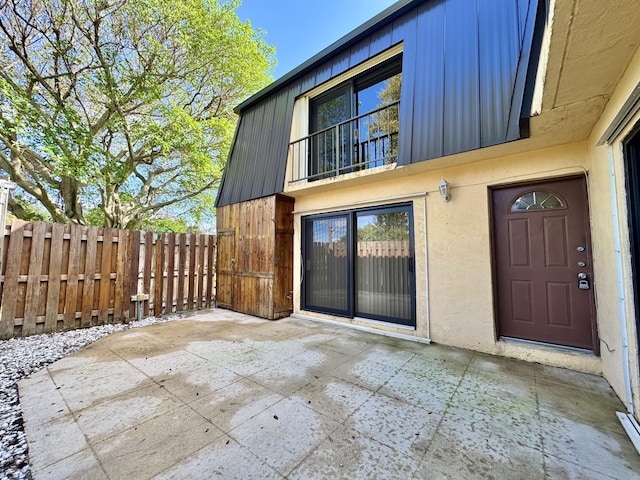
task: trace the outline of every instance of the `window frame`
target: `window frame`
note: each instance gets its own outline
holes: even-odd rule
[[[287,175],[290,184],[307,183],[309,166],[308,159],[301,164],[298,158],[307,157],[309,153],[307,148],[294,148],[294,144],[301,141],[310,134],[311,102],[334,89],[352,82],[357,78],[363,81],[370,75],[375,79],[377,71],[385,71],[387,65],[392,64],[397,61],[400,67],[399,72],[403,71],[404,57],[404,43],[401,41],[359,64],[300,95],[295,99],[289,141],[290,147],[288,155]]]
[[[349,115],[345,121],[366,113],[359,111],[358,100],[358,93],[378,83],[391,78],[398,74],[402,74],[402,64],[403,54],[401,52],[388,59],[387,59],[365,71],[315,96],[309,96],[308,134],[311,134],[338,124],[318,128],[314,127],[313,122],[316,117],[314,114],[314,106],[320,101],[325,99],[338,98],[337,92],[347,91]]]

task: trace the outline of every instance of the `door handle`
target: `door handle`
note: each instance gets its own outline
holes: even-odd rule
[[[590,287],[589,282],[587,278],[587,274],[583,272],[579,272],[581,273],[578,273],[578,287],[579,289],[588,290]]]

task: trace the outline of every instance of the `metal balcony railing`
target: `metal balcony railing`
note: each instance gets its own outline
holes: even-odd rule
[[[396,162],[398,149],[398,134],[399,102],[395,102],[372,111],[352,118],[290,143],[289,150],[289,160],[292,167],[291,183],[303,180],[312,181],[385,165]]]

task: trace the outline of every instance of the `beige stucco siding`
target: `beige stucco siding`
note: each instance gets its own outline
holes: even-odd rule
[[[640,371],[633,294],[622,141],[640,121],[640,114],[628,120],[620,136],[604,146],[598,143],[640,81],[640,51],[637,51],[611,94],[587,96],[569,105],[543,105],[542,114],[531,119],[531,138],[519,141],[401,167],[389,166],[310,184],[287,184],[284,191],[295,198],[295,313],[334,318],[300,311],[300,235],[301,217],[308,214],[408,201],[413,202],[415,227],[417,328],[413,330],[359,320],[336,320],[429,339],[436,342],[595,373],[602,373],[623,401],[630,402],[625,379],[630,379],[635,412],[640,411]],[[495,326],[490,213],[490,188],[514,183],[576,175],[586,175],[589,201],[597,318],[601,357],[539,346],[497,341]],[[437,188],[443,177],[451,184],[451,202],[441,201]],[[625,332],[629,351],[624,349]]]
[[[610,99],[588,142],[590,146],[588,166],[593,172],[593,179],[590,185],[592,216],[596,221],[592,232],[594,247],[596,253],[595,274],[598,280],[597,299],[600,337],[603,341],[602,352],[603,374],[623,401],[626,397],[624,364],[628,361],[629,369],[628,373],[631,386],[635,412],[640,411],[640,368],[638,364],[638,349],[633,296],[631,263],[624,167],[623,141],[640,121],[640,115],[630,118],[624,125],[621,134],[608,144],[597,146],[602,136],[612,123],[631,94],[640,82],[640,51],[637,51]],[[625,356],[621,321],[625,324],[629,355]],[[619,235],[619,254],[616,249],[615,235]]]
[[[489,188],[510,183],[580,174],[586,172],[588,152],[585,142],[474,162],[454,167],[415,173],[398,168],[394,175],[369,175],[367,183],[345,182],[343,188],[333,181],[325,192],[321,189],[308,195],[296,190],[294,252],[300,252],[301,217],[308,214],[379,204],[393,203],[407,200],[404,196],[413,194],[415,232],[417,329],[409,332],[404,328],[375,324],[380,329],[430,338],[435,342],[597,373],[601,372],[600,359],[592,355],[569,353],[555,349],[500,342],[496,339],[493,301]],[[295,256],[295,312],[370,326],[370,322],[329,317],[300,311],[300,255]],[[436,188],[443,177],[451,184],[451,202],[444,203]]]

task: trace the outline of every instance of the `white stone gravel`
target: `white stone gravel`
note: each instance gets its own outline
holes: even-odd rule
[[[28,447],[24,430],[17,385],[18,381],[69,354],[94,342],[111,333],[137,327],[183,318],[185,314],[157,318],[152,317],[126,324],[115,324],[98,326],[58,333],[37,335],[24,338],[15,338],[7,340],[0,340],[0,480],[32,479],[28,455]]]

